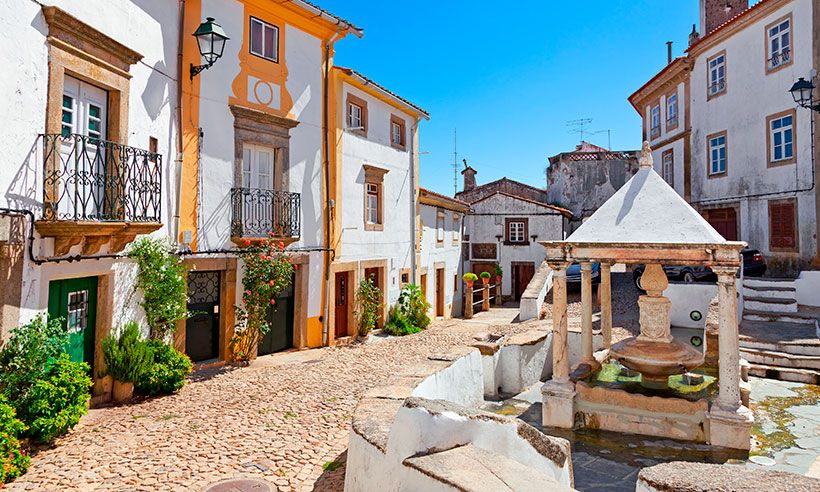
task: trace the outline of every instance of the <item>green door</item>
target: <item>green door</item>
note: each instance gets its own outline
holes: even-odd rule
[[[96,322],[96,308],[98,277],[87,277],[74,279],[56,280],[50,282],[49,287],[48,313],[50,318],[62,318],[62,324],[69,334],[67,351],[72,361],[85,362],[93,369]]]
[[[258,352],[258,355],[265,355],[293,348],[294,305],[294,293],[293,282],[288,288],[279,293],[276,298],[276,305],[271,307],[268,311],[267,319],[272,325],[260,344]]]

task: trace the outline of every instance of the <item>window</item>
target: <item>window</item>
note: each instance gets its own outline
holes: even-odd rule
[[[461,223],[461,219],[460,215],[454,213],[452,217],[453,237],[453,243],[456,244],[458,243],[460,239]]]
[[[69,292],[67,302],[68,308],[66,324],[67,324],[67,330],[69,334],[78,333],[83,331],[87,328],[88,316],[89,290]]]
[[[363,165],[364,173],[364,225],[366,231],[382,231],[384,222],[383,199],[383,188],[384,176],[389,170],[379,168],[369,165]]]
[[[662,155],[662,177],[669,185],[674,187],[674,152],[672,148],[668,150],[663,152]]]
[[[506,221],[506,244],[527,244],[527,233],[528,223],[527,219],[512,219],[508,218]]]
[[[158,154],[158,139],[155,137],[149,137],[149,143],[148,147],[149,155],[149,160],[152,162],[156,162]]]
[[[775,251],[793,251],[797,249],[797,244],[796,203],[794,199],[789,200],[769,201],[768,205],[769,219],[769,232],[770,250]]]
[[[657,138],[660,134],[660,126],[661,112],[660,105],[658,104],[651,108],[651,123],[650,132],[651,138]]]
[[[667,131],[671,129],[677,128],[678,124],[678,100],[677,93],[673,93],[668,96],[666,100],[666,110],[667,118],[666,123]]]
[[[255,55],[274,62],[278,63],[279,37],[279,28],[251,16],[250,21],[250,52]]]
[[[777,164],[785,164],[795,162],[794,147],[795,143],[794,124],[796,114],[794,110],[784,112],[773,115],[767,118],[768,136],[767,144],[768,150],[768,162],[770,165]]]
[[[726,173],[727,157],[727,143],[726,132],[721,133],[708,136],[707,138],[708,144],[708,172],[709,176],[721,175]]]
[[[392,146],[401,150],[404,150],[406,146],[406,125],[405,120],[395,115],[391,115],[390,122],[390,141]]]
[[[792,59],[791,46],[791,13],[790,15],[767,26],[767,71],[773,71],[783,66],[789,65]]]
[[[363,126],[362,123],[362,112],[363,108],[357,104],[351,103],[348,108],[348,124],[349,128],[354,129],[358,129]]]
[[[242,187],[246,189],[269,190],[274,189],[274,171],[275,153],[274,149],[257,145],[247,143],[243,143],[242,180]]]
[[[379,185],[371,183],[366,183],[367,191],[367,202],[366,219],[368,224],[380,224],[380,215],[379,211],[380,199],[380,189]]]
[[[436,230],[436,239],[437,243],[443,243],[444,239],[445,215],[444,211],[439,210],[437,211]]]
[[[726,89],[726,55],[724,51],[707,60],[708,68],[708,96],[711,97],[723,93]]]
[[[74,98],[68,95],[63,95],[62,116],[62,127],[61,132],[63,137],[67,137],[74,132],[75,112]]]
[[[367,102],[364,100],[352,94],[348,94],[347,99],[347,106],[346,117],[347,129],[351,132],[366,137],[368,124]]]
[[[400,286],[403,287],[407,284],[408,284],[410,280],[409,277],[409,270],[405,269],[402,269],[400,275]]]

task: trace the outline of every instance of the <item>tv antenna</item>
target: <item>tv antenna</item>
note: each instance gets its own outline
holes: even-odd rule
[[[611,132],[610,128],[605,130],[601,130],[589,132],[590,135],[595,135],[603,133],[606,133],[607,135],[608,142],[607,149],[611,151],[612,150],[611,143]]]
[[[570,132],[580,134],[580,139],[583,143],[585,133],[587,133],[586,130],[587,125],[591,124],[593,120],[590,118],[581,118],[583,119],[570,120],[566,122],[566,126],[570,127]]]
[[[454,180],[454,197],[458,190],[458,172],[459,172],[457,148],[457,128],[454,128],[454,153],[453,151],[454,158],[453,162]]]

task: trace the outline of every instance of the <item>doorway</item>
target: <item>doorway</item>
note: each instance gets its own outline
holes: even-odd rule
[[[294,342],[294,287],[295,279],[292,279],[291,284],[288,288],[279,293],[275,298],[276,304],[269,309],[268,313],[267,320],[271,325],[269,330],[263,338],[258,350],[258,355],[265,355],[293,348]]]
[[[423,295],[423,299],[424,298],[426,302],[428,298],[427,295],[427,275],[428,274],[424,273],[420,275],[420,287]]]
[[[186,320],[186,332],[185,349],[186,353],[192,361],[199,362],[218,358],[219,342],[219,327],[220,315],[219,311],[220,291],[220,271],[205,271],[188,273],[189,295],[188,309],[193,315]]]
[[[349,336],[348,327],[348,315],[350,299],[349,298],[349,289],[350,271],[335,273],[335,339]]]
[[[711,209],[706,211],[706,218],[710,225],[728,241],[737,241],[738,239],[737,214],[734,208],[722,208],[718,209]]]
[[[435,293],[436,297],[435,308],[435,313],[437,317],[444,317],[444,276],[445,268],[436,268],[435,287]]]
[[[67,351],[72,361],[87,363],[92,370],[93,375],[96,326],[96,312],[98,277],[90,277],[50,281],[49,286],[48,311],[49,319],[61,318],[61,324],[68,334]]]
[[[534,275],[535,267],[534,263],[514,263],[511,265],[512,269],[512,279],[511,277],[513,295],[515,301],[519,301]]]

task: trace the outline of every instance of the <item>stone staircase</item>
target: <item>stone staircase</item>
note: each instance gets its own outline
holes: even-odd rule
[[[743,284],[744,308],[740,330],[740,355],[750,363],[750,375],[804,383],[820,384],[820,313],[820,309],[801,306],[797,303],[794,279],[745,278]]]

